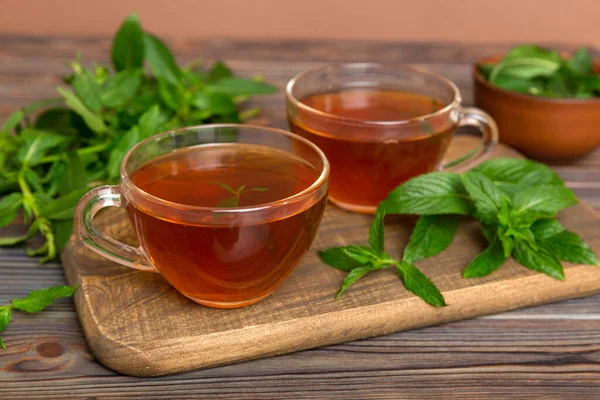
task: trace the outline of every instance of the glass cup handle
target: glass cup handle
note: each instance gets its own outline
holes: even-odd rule
[[[477,128],[481,134],[482,138],[482,143],[465,154],[455,159],[444,164],[441,170],[448,170],[467,169],[481,162],[483,157],[488,154],[493,147],[498,143],[498,129],[496,123],[489,114],[477,108],[471,107],[465,107],[461,109],[458,127],[469,126]]]
[[[108,259],[125,266],[144,271],[154,272],[158,272],[153,266],[148,263],[145,255],[142,249],[127,245],[100,232],[94,228],[92,222],[94,217],[99,210],[109,206],[125,208],[125,201],[117,186],[111,186],[107,185],[94,188],[82,197],[77,206],[74,222],[74,230],[86,247]]]

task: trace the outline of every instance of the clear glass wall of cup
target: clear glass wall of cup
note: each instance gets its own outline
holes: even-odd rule
[[[156,135],[136,145],[123,159],[120,170],[121,180],[117,186],[101,186],[93,189],[81,199],[76,210],[75,232],[86,246],[97,253],[117,263],[140,270],[160,273],[181,293],[197,303],[217,308],[234,308],[256,303],[269,295],[286,279],[308,250],[317,231],[326,203],[329,173],[329,164],[322,151],[310,142],[294,134],[282,130],[248,125],[207,125],[176,130]],[[303,181],[304,189],[268,203],[244,206],[229,202],[228,206],[199,206],[165,200],[141,189],[135,182],[135,174],[150,164],[183,153],[189,162],[199,161],[198,157],[206,157],[217,166],[245,161],[238,154],[239,146],[251,146],[253,165],[262,165],[267,161],[267,168],[272,168],[269,157],[274,154],[289,156],[291,168],[314,171]],[[120,207],[126,209],[141,247],[129,246],[102,233],[94,227],[93,218],[104,207]],[[169,179],[177,179],[178,173],[175,163],[172,169],[167,171]],[[257,196],[267,195],[262,189],[247,193]],[[214,191],[228,192],[214,185]],[[300,186],[291,186],[291,191]]]
[[[462,97],[456,85],[444,77],[415,69],[411,67],[365,63],[329,65],[300,73],[289,82],[286,89],[287,113],[290,128],[293,132],[310,140],[323,150],[331,164],[329,199],[341,208],[357,212],[371,213],[393,188],[414,176],[432,171],[469,168],[481,161],[498,139],[496,124],[488,114],[476,108],[462,106]],[[336,115],[325,110],[312,107],[307,100],[312,97],[330,93],[366,91],[392,91],[426,96],[444,105],[411,119],[385,120],[373,120]],[[444,162],[444,156],[458,127],[472,126],[481,136],[481,144],[457,159]]]

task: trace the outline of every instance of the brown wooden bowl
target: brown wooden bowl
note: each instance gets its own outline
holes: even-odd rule
[[[600,98],[586,99],[555,99],[523,94],[506,90],[490,83],[479,74],[477,65],[481,63],[494,63],[502,60],[503,54],[480,59],[474,66],[473,71],[475,105],[489,113],[498,124],[500,141],[509,145],[530,157],[545,160],[561,160],[578,158],[600,146]],[[600,73],[600,61],[595,62],[595,71]]]

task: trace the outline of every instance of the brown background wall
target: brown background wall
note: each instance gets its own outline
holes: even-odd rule
[[[52,34],[72,34],[87,35],[112,34],[120,22],[130,11],[137,11],[145,27],[161,35],[177,38],[200,37],[277,38],[317,38],[444,41],[513,42],[562,42],[574,44],[600,44],[600,0],[330,0],[63,0],[0,0],[0,33],[6,32],[37,35]]]

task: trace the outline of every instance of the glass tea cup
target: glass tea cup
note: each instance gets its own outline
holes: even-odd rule
[[[455,84],[441,76],[409,67],[366,63],[349,63],[326,66],[300,73],[289,82],[286,89],[287,115],[291,131],[313,142],[323,150],[331,165],[329,199],[341,208],[357,212],[372,213],[392,189],[412,177],[433,171],[468,168],[480,162],[498,140],[498,131],[493,119],[480,109],[461,106],[461,95]],[[481,136],[481,144],[457,159],[447,162],[442,161],[457,128],[466,126],[474,127]]]
[[[93,189],[80,200],[75,215],[75,231],[84,244],[93,251],[115,262],[132,268],[161,273],[176,290],[197,303],[218,308],[236,308],[256,303],[271,294],[287,277],[302,258],[312,243],[325,208],[329,174],[329,164],[322,151],[308,140],[282,130],[256,126],[231,124],[189,127],[156,135],[138,144],[124,158],[120,166],[121,183],[116,186],[103,186]],[[140,243],[140,247],[129,246],[98,231],[92,221],[99,210],[109,206],[125,208]]]

